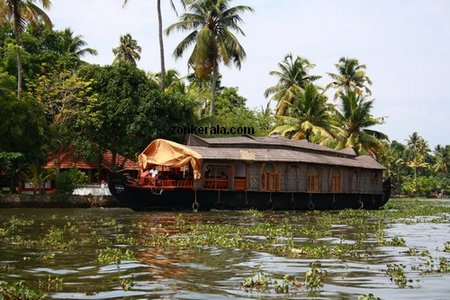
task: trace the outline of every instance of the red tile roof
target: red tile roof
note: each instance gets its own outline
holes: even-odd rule
[[[76,153],[76,152],[72,147],[68,147],[50,155],[49,156],[47,164],[45,166],[46,169],[54,168],[57,162],[59,161],[60,169],[68,169],[74,167],[81,169],[97,169],[97,163],[94,161],[88,161]],[[134,170],[139,170],[138,164],[118,154],[116,156],[116,166],[122,166],[124,163],[123,169]],[[112,153],[109,149],[103,153],[103,159],[101,164],[105,167],[110,168],[112,167]]]

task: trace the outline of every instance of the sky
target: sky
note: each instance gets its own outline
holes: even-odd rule
[[[248,54],[240,70],[221,66],[222,84],[226,86],[238,87],[239,93],[248,99],[247,105],[252,108],[260,108],[267,105],[268,101],[264,96],[265,89],[276,84],[276,78],[269,75],[270,70],[277,70],[277,65],[287,53],[304,57],[317,66],[310,73],[323,76],[317,83],[324,86],[331,81],[326,72],[336,73],[335,65],[342,56],[356,58],[367,67],[367,73],[372,80],[372,96],[375,100],[373,115],[379,117],[385,117],[385,123],[375,128],[389,135],[391,140],[396,140],[403,143],[415,131],[425,138],[431,146],[450,144],[450,32],[450,0],[237,0],[232,0],[231,5],[245,4],[252,7],[255,12],[242,15],[244,22],[241,26],[246,36],[237,36]],[[56,29],[72,28],[77,35],[82,35],[90,47],[98,50],[98,55],[84,58],[88,62],[102,65],[111,64],[113,57],[112,48],[118,47],[120,35],[130,33],[142,48],[141,59],[137,65],[146,71],[159,72],[160,68],[156,5],[156,0],[128,0],[128,5],[122,8],[123,0],[54,0],[51,8],[48,12]],[[177,61],[172,54],[175,47],[187,33],[175,33],[165,38],[166,67],[177,69],[183,77],[188,73],[187,58],[190,52]],[[169,0],[162,0],[164,28],[177,21],[177,16],[171,7]],[[178,13],[182,13],[182,7],[178,4]]]

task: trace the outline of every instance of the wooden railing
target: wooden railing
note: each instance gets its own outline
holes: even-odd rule
[[[228,189],[229,187],[228,179],[221,179],[209,178],[205,178],[204,183],[204,188],[207,189]]]
[[[246,190],[247,186],[247,182],[246,178],[235,178],[234,181],[234,189],[237,190]]]
[[[171,179],[159,180],[147,179],[144,183],[140,183],[147,186],[149,186],[161,188],[189,188],[193,188],[193,180],[175,180]]]
[[[204,183],[204,188],[207,189],[217,189],[226,190],[230,188],[228,179],[224,179],[220,178],[221,179],[213,178],[205,178]],[[235,178],[234,181],[234,190],[245,190],[247,187],[247,182],[246,178]]]

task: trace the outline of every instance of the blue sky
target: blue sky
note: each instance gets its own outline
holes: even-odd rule
[[[256,12],[243,15],[244,23],[242,27],[247,36],[239,38],[247,53],[247,58],[240,69],[222,67],[223,85],[238,87],[241,94],[248,99],[248,106],[260,108],[268,103],[263,94],[266,88],[277,83],[269,74],[288,52],[302,56],[317,65],[311,73],[324,76],[318,83],[326,86],[330,79],[325,72],[335,72],[334,64],[343,56],[356,58],[367,66],[367,71],[374,83],[371,89],[375,100],[374,115],[386,117],[386,123],[377,128],[388,134],[391,139],[403,142],[414,130],[426,138],[433,147],[438,144],[450,144],[450,97],[448,92],[450,85],[450,1],[443,0],[281,0],[233,0],[232,5],[245,4],[254,8]],[[157,31],[156,0],[130,0],[124,9],[121,0],[54,0],[49,14],[58,30],[69,26],[78,34],[83,35],[89,46],[98,50],[98,56],[85,58],[91,63],[110,64],[113,59],[112,48],[118,46],[120,34],[130,33],[143,48],[139,67],[147,71],[159,72],[159,53]],[[165,38],[167,67],[176,69],[184,76],[187,72],[186,58],[175,60],[172,55],[173,50],[184,34],[178,33]],[[165,27],[177,20],[168,0],[163,0],[164,20]]]

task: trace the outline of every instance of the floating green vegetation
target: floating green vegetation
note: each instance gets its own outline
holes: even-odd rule
[[[239,218],[238,224],[221,223],[220,221],[202,221],[191,214],[178,214],[171,225],[166,223],[165,227],[161,228],[158,224],[143,223],[133,227],[138,230],[145,231],[145,246],[162,248],[202,250],[210,246],[221,248],[231,248],[245,250],[255,250],[293,257],[312,258],[343,257],[366,258],[374,248],[381,245],[406,246],[405,240],[401,237],[395,237],[390,240],[386,240],[385,228],[391,223],[412,222],[430,222],[439,215],[441,217],[450,212],[450,208],[439,204],[409,200],[395,200],[385,209],[374,211],[362,210],[318,211],[304,212],[300,214],[278,213],[249,210],[237,212],[241,214],[259,218],[257,223],[251,218]],[[353,228],[341,234],[335,226],[344,226]],[[339,239],[344,242],[331,244],[326,242],[327,238]],[[431,214],[434,218],[422,218]]]
[[[381,298],[377,297],[371,293],[368,293],[370,294],[359,296],[358,295],[358,300],[381,300]]]
[[[124,234],[119,234],[114,236],[115,243],[120,244],[133,245],[137,243],[136,238],[129,236],[128,236]]]
[[[103,249],[99,250],[97,260],[101,263],[109,263],[113,262],[118,264],[123,260],[134,260],[135,258],[134,253],[131,249],[111,248],[105,248],[107,249]]]
[[[315,290],[319,289],[324,285],[324,281],[326,277],[327,273],[327,271],[322,269],[320,269],[321,265],[320,262],[314,262],[310,264],[311,268],[311,269],[306,272],[305,277],[305,285],[307,289],[311,290]]]
[[[120,280],[120,286],[121,286],[123,290],[127,291],[131,289],[134,285],[134,283],[132,279],[130,278],[123,278],[121,279]]]
[[[431,256],[427,256],[426,259],[425,263],[421,263],[417,265],[413,265],[412,268],[414,270],[420,271],[420,275],[424,276],[425,275],[436,273],[449,273],[450,271],[450,265],[448,260],[444,257],[440,257],[439,259],[439,263],[435,263],[435,258],[434,260]]]
[[[260,292],[266,291],[271,283],[271,276],[260,271],[257,272],[257,273],[252,276],[245,279],[241,282],[241,287],[246,290],[250,291],[254,289]]]
[[[16,283],[11,283],[3,281],[0,281],[0,299],[4,299],[9,300],[7,299],[30,300],[34,300],[45,299],[46,295],[41,291],[32,289],[25,285],[24,281],[14,282]]]
[[[394,246],[406,246],[406,242],[403,238],[395,237],[393,238],[389,241],[386,242],[387,245]]]
[[[287,255],[294,257],[314,258],[333,257],[341,257],[339,258],[348,257],[360,257],[364,253],[357,248],[360,247],[356,244],[344,244],[340,243],[342,244],[330,245],[305,244],[297,248],[290,248],[290,253]]]
[[[50,260],[55,258],[56,254],[57,253],[52,252],[50,253],[49,253],[45,255],[42,256],[42,259],[45,260]]]
[[[446,273],[450,272],[450,266],[448,261],[445,257],[441,257],[439,263],[439,265],[438,272],[442,273]]]
[[[44,237],[41,241],[41,246],[44,248],[58,250],[65,250],[71,248],[75,242],[71,237],[72,236],[68,235],[69,232],[66,227],[62,228],[58,228],[52,227],[46,234]]]
[[[34,224],[34,221],[32,220],[21,219],[13,215],[13,216],[3,223],[3,225],[0,229],[0,237],[9,235],[22,233],[24,229]]]
[[[63,279],[59,277],[54,277],[50,275],[48,275],[46,280],[41,279],[38,281],[38,285],[40,289],[43,289],[47,291],[48,292],[61,290],[63,283]]]
[[[296,290],[301,289],[302,285],[301,281],[297,280],[294,275],[285,275],[280,283],[279,284],[277,280],[274,281],[274,288],[276,293],[279,294],[286,294],[290,293],[291,290]]]
[[[400,288],[404,288],[405,287],[407,283],[407,279],[405,274],[405,270],[406,266],[402,264],[388,264],[387,266],[388,268],[386,272],[386,273],[390,278],[390,280],[396,283]]]
[[[419,250],[418,250],[415,248],[409,248],[405,253],[408,255],[412,256],[416,256],[419,255]]]
[[[443,251],[446,252],[450,252],[450,241],[446,241],[448,242],[445,242]]]
[[[3,217],[0,221],[0,244],[5,245],[11,249],[32,249],[18,258],[19,264],[0,265],[0,272],[6,273],[24,262],[57,265],[71,254],[77,255],[79,251],[78,245],[92,249],[103,249],[96,252],[82,254],[88,256],[89,261],[96,260],[100,263],[119,263],[124,260],[135,260],[135,255],[140,259],[141,252],[135,254],[136,248],[148,252],[157,251],[175,253],[209,252],[216,249],[238,249],[244,252],[259,251],[289,258],[314,259],[325,259],[334,258],[349,261],[365,260],[378,251],[378,247],[385,246],[405,247],[406,243],[402,235],[386,238],[387,230],[391,224],[404,224],[449,222],[449,208],[438,202],[407,200],[393,200],[383,209],[374,211],[362,210],[283,212],[248,210],[227,213],[226,218],[219,214],[188,213],[140,215],[135,219],[112,217],[92,220],[82,217],[56,217],[41,221],[29,221],[26,216]],[[301,275],[301,281],[290,275],[273,275],[259,271],[242,281],[241,288],[251,291],[258,291],[279,294],[306,293],[310,296],[320,296],[321,288],[326,280],[326,271],[318,265],[312,265],[308,272]],[[407,267],[422,275],[450,273],[448,258],[438,256],[433,258],[426,248],[411,248],[402,250],[404,255],[417,256],[411,259],[420,261]],[[391,264],[386,272],[390,279],[400,287],[405,287],[408,283],[403,265]],[[66,289],[66,284],[58,283],[58,277],[47,279],[43,277],[39,283],[42,290],[49,292],[56,291],[61,284]],[[115,277],[114,286],[127,290],[132,289],[134,281],[127,277]],[[450,253],[450,240],[439,246],[437,250]]]
[[[0,265],[0,273],[4,273],[9,272],[13,270],[14,270],[14,266],[10,264],[5,264],[7,265]]]
[[[327,271],[320,268],[321,264],[318,262],[314,262],[310,264],[311,268],[305,273],[304,282],[302,282],[293,275],[285,275],[281,277],[274,275],[262,272],[261,267],[251,276],[241,281],[240,287],[248,292],[254,291],[268,293],[272,292],[278,294],[283,294],[298,293],[302,287],[304,287],[308,295],[315,295],[323,286],[327,275]],[[277,279],[273,278],[277,277]]]
[[[248,210],[244,210],[238,211],[241,213],[245,215],[250,215],[254,217],[258,217],[260,218],[264,216],[264,212],[258,210],[252,209],[246,209]]]

